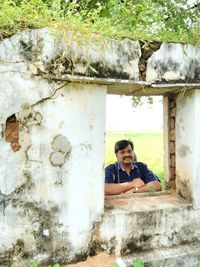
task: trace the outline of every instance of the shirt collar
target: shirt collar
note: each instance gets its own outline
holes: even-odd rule
[[[117,168],[119,171],[120,169],[124,170],[119,162],[116,162]],[[131,165],[132,165],[132,169],[137,168],[138,169],[137,163],[136,162],[132,162]]]

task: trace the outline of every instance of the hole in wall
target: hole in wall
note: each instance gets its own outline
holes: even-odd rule
[[[6,123],[5,134],[5,138],[6,142],[10,143],[12,150],[15,152],[19,150],[20,150],[21,146],[19,143],[19,122],[16,117],[15,114],[14,114],[7,118]]]
[[[140,71],[140,80],[146,80],[146,72],[148,59],[151,57],[154,52],[160,49],[161,43],[159,42],[152,42],[140,41],[141,53],[141,57],[140,57],[138,66]]]

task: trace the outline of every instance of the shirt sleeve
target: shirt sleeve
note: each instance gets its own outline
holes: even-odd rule
[[[141,168],[140,166],[141,170],[141,177],[145,184],[146,184],[153,181],[158,181],[160,182],[159,178],[150,170],[146,164],[142,163]]]
[[[113,169],[112,166],[109,166],[105,168],[105,183],[115,183],[115,174]]]

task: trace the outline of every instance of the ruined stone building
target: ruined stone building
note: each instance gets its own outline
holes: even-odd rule
[[[200,147],[200,126],[199,122],[200,108],[200,48],[188,44],[164,43],[146,43],[125,39],[87,42],[80,35],[67,32],[65,36],[59,36],[47,29],[39,29],[19,33],[0,42],[0,200],[0,266],[26,266],[28,260],[32,259],[39,263],[57,262],[62,263],[78,262],[102,251],[115,255],[119,266],[130,266],[134,257],[139,257],[153,266],[191,266],[195,266],[200,259]],[[104,198],[104,162],[105,114],[106,94],[145,96],[163,95],[164,125],[164,164],[165,180],[176,188],[172,194],[157,194],[152,196],[135,194],[130,197],[112,196]]]

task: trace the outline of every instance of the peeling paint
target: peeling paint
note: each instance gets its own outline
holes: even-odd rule
[[[51,145],[52,145],[52,149],[57,152],[60,152],[65,154],[69,154],[71,151],[71,146],[69,141],[67,137],[60,135],[59,135],[55,137],[54,138]]]
[[[52,149],[56,152],[52,152],[49,159],[52,165],[55,166],[59,166],[61,167],[65,162],[71,151],[71,145],[67,137],[60,135],[58,135],[54,137],[52,143],[51,142]]]
[[[65,163],[66,159],[64,154],[60,152],[55,152],[51,153],[51,154],[49,159],[53,166],[61,166]]]

